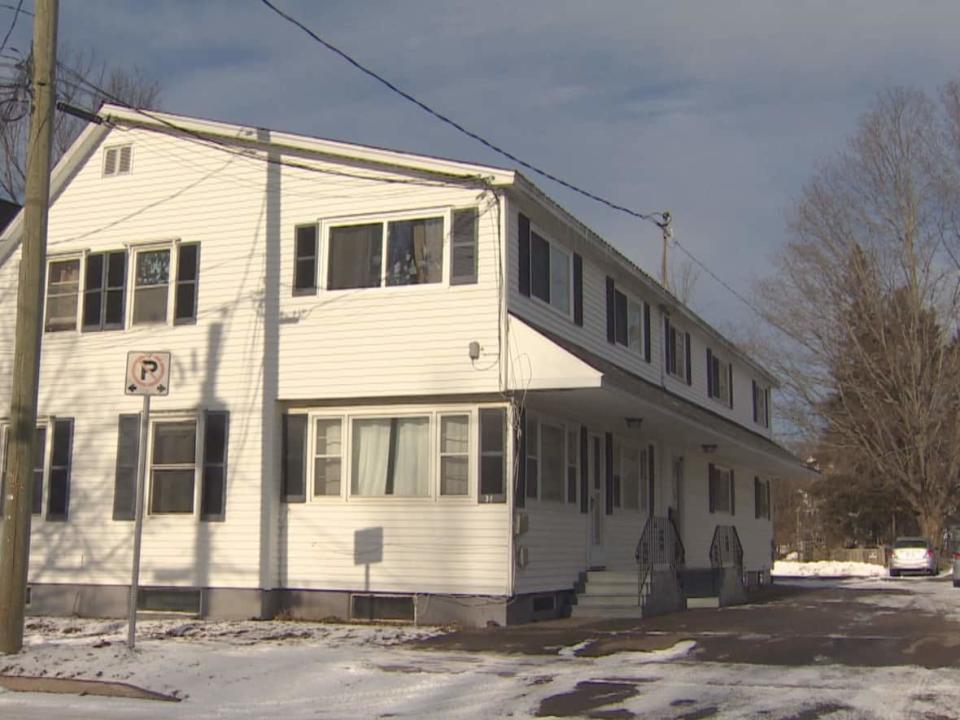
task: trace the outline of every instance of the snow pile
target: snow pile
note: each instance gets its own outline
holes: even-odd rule
[[[883,566],[869,563],[830,561],[806,562],[776,561],[771,572],[774,577],[877,577],[886,576],[888,570]]]

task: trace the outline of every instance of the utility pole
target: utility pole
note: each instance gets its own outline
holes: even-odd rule
[[[669,244],[673,236],[673,232],[671,224],[672,219],[670,211],[665,211],[661,213],[661,221],[655,223],[661,228],[663,241],[660,280],[661,284],[665,289],[669,290],[669,275],[668,254]]]
[[[36,0],[34,21],[32,97],[19,279],[16,331],[12,378],[11,433],[4,494],[2,534],[0,538],[0,654],[17,654],[22,648],[29,553],[33,481],[33,447],[36,422],[44,289],[47,225],[50,180],[52,127],[54,118],[58,0]]]

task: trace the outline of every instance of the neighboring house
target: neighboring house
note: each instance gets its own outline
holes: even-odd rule
[[[624,604],[631,614],[683,607],[687,595],[737,596],[742,582],[767,582],[771,565],[772,479],[803,472],[803,466],[770,438],[770,390],[776,379],[517,172],[171,115],[150,115],[106,104],[55,169],[52,186],[30,571],[32,612],[123,615],[131,563],[140,399],[123,394],[127,351],[172,351],[171,394],[154,399],[150,422],[141,584],[143,608],[186,610],[211,617],[413,617],[420,622],[504,623]],[[18,217],[0,238],[0,431],[6,433],[21,222]]]

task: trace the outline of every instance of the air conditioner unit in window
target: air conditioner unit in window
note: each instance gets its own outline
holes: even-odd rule
[[[519,536],[529,531],[529,515],[525,512],[515,512],[514,531],[514,535]]]

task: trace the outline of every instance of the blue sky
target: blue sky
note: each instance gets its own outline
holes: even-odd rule
[[[754,278],[769,273],[770,259],[786,238],[785,217],[819,163],[839,151],[880,88],[908,84],[935,93],[948,80],[960,77],[960,2],[870,0],[718,2],[491,0],[482,3],[453,0],[273,0],[319,34],[440,111],[528,161],[608,198],[642,211],[672,211],[678,239],[733,287],[748,294]],[[259,0],[61,0],[60,43],[74,50],[93,48],[107,62],[138,66],[163,84],[163,110],[498,165],[511,164],[393,95],[269,11]],[[659,268],[660,230],[531,176],[541,187],[652,274]],[[752,321],[749,310],[703,273],[693,299],[694,308],[720,327]],[[20,21],[10,44],[23,50],[29,43],[31,17]],[[14,13],[0,7],[0,30],[5,30]]]

